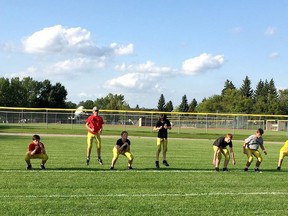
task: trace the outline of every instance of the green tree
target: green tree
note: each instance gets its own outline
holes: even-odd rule
[[[195,112],[196,108],[198,104],[195,98],[193,98],[193,99],[189,105],[188,112]]]
[[[188,108],[189,109],[187,98],[185,94],[182,98],[182,101],[180,105],[179,106],[179,112],[188,112]]]
[[[124,96],[120,94],[118,96],[117,94],[113,95],[114,94],[110,93],[105,97],[103,97],[95,100],[94,105],[100,108],[100,109],[117,110],[125,110],[130,109],[129,104],[126,103]]]
[[[222,106],[222,96],[220,95],[215,95],[206,99],[206,98],[202,100],[202,102],[196,107],[196,111],[199,112],[223,112],[224,110]]]
[[[224,86],[223,91],[222,89],[221,95],[224,95],[227,90],[230,89],[235,89],[236,88],[232,82],[233,81],[227,80],[226,79]]]
[[[85,100],[87,101],[83,101],[79,102],[78,106],[83,106],[85,110],[86,109],[92,109],[94,106],[94,102],[91,100]]]
[[[288,89],[283,89],[285,90],[279,90],[279,109],[278,113],[281,115],[288,115],[288,105],[287,107],[288,101]]]
[[[11,101],[12,103],[11,99],[12,97],[13,99],[13,95],[11,98],[10,90],[10,82],[8,78],[6,78],[2,77],[1,79],[0,77],[0,106],[12,106]]]
[[[165,99],[163,94],[161,94],[158,102],[157,109],[160,111],[165,111]]]
[[[67,91],[64,86],[60,85],[62,84],[60,83],[59,82],[52,86],[49,94],[48,103],[49,104],[48,106],[52,108],[64,108],[65,106],[65,102],[67,95]]]
[[[252,98],[253,94],[253,89],[251,87],[251,82],[249,78],[247,77],[249,76],[246,76],[241,87],[240,86],[240,90],[241,96],[249,98]]]
[[[174,108],[173,105],[172,101],[171,100],[167,102],[165,106],[165,111],[168,112],[172,112]]]

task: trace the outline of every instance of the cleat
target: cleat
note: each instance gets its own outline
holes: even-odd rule
[[[228,168],[223,168],[224,173],[225,172],[228,172],[229,171]]]
[[[129,171],[130,170],[133,169],[132,166],[128,166]]]
[[[260,169],[259,168],[255,168],[254,171],[256,172],[260,172]]]
[[[168,162],[165,160],[163,160],[163,166],[164,164],[167,168],[169,166]]]
[[[277,171],[280,171],[281,169],[281,167],[277,167]]]
[[[31,165],[27,165],[26,169],[29,170],[33,169],[32,168],[32,165],[30,164]]]
[[[215,167],[215,171],[218,172],[219,171],[219,167]]]
[[[157,161],[156,160],[155,165],[158,170],[160,168],[159,163],[159,161]]]
[[[103,165],[103,162],[101,158],[98,158],[98,161],[100,165]]]
[[[88,166],[90,162],[90,158],[87,158],[86,161],[86,165]]]
[[[244,167],[244,171],[248,171],[248,170],[247,166],[245,169]]]
[[[44,165],[45,164],[40,164],[40,169],[45,170],[46,169]]]
[[[112,166],[111,165],[110,170],[114,170],[114,167]]]

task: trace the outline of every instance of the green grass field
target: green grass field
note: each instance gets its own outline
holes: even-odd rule
[[[46,165],[47,170],[39,170],[39,160],[32,160],[33,170],[27,171],[24,159],[24,155],[31,140],[32,134],[20,136],[0,135],[0,209],[1,215],[159,215],[281,215],[286,215],[286,198],[288,194],[287,184],[288,176],[288,159],[284,160],[281,173],[276,171],[279,150],[283,143],[266,142],[265,145],[269,155],[263,155],[264,160],[261,166],[263,173],[256,173],[252,170],[255,164],[255,159],[249,172],[242,171],[246,161],[246,157],[242,152],[242,141],[234,141],[236,165],[229,164],[230,172],[215,172],[212,163],[213,152],[212,147],[213,140],[198,140],[169,138],[168,160],[170,167],[162,167],[158,170],[154,169],[156,137],[129,137],[132,143],[131,148],[135,158],[133,166],[135,170],[127,170],[127,162],[125,157],[120,157],[113,171],[109,170],[112,154],[112,150],[117,137],[103,136],[102,156],[104,165],[100,166],[96,161],[96,150],[93,146],[90,166],[86,166],[86,136],[56,136],[42,135],[42,141],[46,146],[49,159]]]

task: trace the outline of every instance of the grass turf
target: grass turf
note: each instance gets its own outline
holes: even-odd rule
[[[132,143],[131,148],[135,158],[133,165],[134,170],[127,170],[127,161],[124,156],[120,156],[113,171],[109,170],[112,154],[112,149],[117,138],[113,137],[103,137],[102,159],[105,165],[101,166],[97,163],[95,144],[93,147],[90,165],[86,166],[86,137],[52,136],[42,136],[42,140],[46,146],[49,159],[46,166],[47,170],[40,170],[39,166],[40,160],[32,160],[33,171],[25,171],[24,155],[31,140],[31,136],[10,136],[2,135],[0,141],[1,150],[0,155],[0,209],[1,215],[154,215],[247,215],[286,215],[285,207],[288,190],[286,186],[288,166],[284,158],[283,167],[281,172],[276,171],[279,150],[282,144],[278,143],[264,143],[269,155],[263,155],[264,160],[261,166],[263,173],[256,173],[251,170],[247,172],[242,171],[246,161],[246,157],[242,152],[242,141],[234,141],[234,147],[236,159],[236,165],[229,164],[229,172],[214,172],[212,162],[213,153],[212,146],[212,140],[169,139],[167,159],[171,167],[162,167],[158,170],[154,169],[156,138],[129,137]],[[254,169],[255,159],[251,168]]]

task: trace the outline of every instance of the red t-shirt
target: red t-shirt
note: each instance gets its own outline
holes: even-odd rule
[[[36,144],[32,142],[33,143],[29,144],[29,149],[28,147],[29,151],[34,151],[37,145],[38,147],[38,148],[35,153],[36,154],[40,154],[41,152],[41,144],[43,148],[45,148],[43,143],[39,142],[40,143]]]
[[[97,134],[104,123],[104,122],[101,116],[96,116],[92,115],[88,117],[86,121],[86,123],[88,123],[90,128],[94,129],[94,131],[93,132],[89,130],[89,132],[93,134]]]

